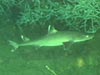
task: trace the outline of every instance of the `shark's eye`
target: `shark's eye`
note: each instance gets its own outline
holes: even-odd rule
[[[86,35],[87,39],[89,36],[90,35]]]

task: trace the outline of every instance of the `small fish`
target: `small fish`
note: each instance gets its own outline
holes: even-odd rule
[[[52,31],[49,26],[48,34],[39,39],[32,41],[21,43],[19,44],[13,41],[9,40],[10,45],[12,45],[16,50],[18,47],[25,46],[31,46],[29,45],[41,47],[42,46],[60,46],[64,44],[66,42],[73,42],[73,43],[86,41],[91,39],[95,36],[87,34],[79,32],[73,31],[58,31],[54,28],[52,28]]]

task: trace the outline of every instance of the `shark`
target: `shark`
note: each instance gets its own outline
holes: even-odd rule
[[[56,46],[61,46],[65,44],[63,43],[68,43],[69,42],[73,43],[82,42],[89,40],[90,40],[95,36],[91,34],[88,34],[76,31],[65,31],[67,30],[63,31],[59,31],[53,27],[54,28],[48,27],[48,33],[42,37],[38,39],[31,41],[29,41],[21,43],[17,43],[11,40],[8,40],[10,44],[11,45],[15,48],[13,49],[16,49],[23,46],[35,46],[40,47],[47,46],[45,47]]]

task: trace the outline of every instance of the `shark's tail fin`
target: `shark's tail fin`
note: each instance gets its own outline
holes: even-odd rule
[[[15,51],[19,46],[19,44],[13,41],[9,40],[8,39],[9,44],[14,47]]]

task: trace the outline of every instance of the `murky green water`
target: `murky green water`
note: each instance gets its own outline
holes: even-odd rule
[[[81,43],[77,43],[72,46],[71,51],[64,51],[62,46],[60,47],[42,47],[38,49],[35,49],[35,48],[31,46],[21,47],[16,50],[17,51],[12,52],[13,47],[9,45],[8,40],[12,40],[19,41],[21,40],[17,34],[17,31],[14,26],[10,25],[8,27],[8,25],[4,27],[1,27],[0,32],[0,66],[0,74],[5,75],[99,75],[100,73],[100,50],[99,43],[100,39],[99,32],[100,34],[99,30],[95,35],[94,39]]]
[[[86,7],[82,7],[88,0],[84,2],[85,1],[77,0],[72,1],[68,0],[61,0],[63,1],[57,0],[59,2],[58,3],[54,0],[20,0],[0,0],[0,75],[100,75],[100,27],[99,23],[100,19],[99,17],[100,15],[100,11],[99,9],[100,5],[99,1],[95,2],[95,0],[89,0],[90,4],[89,2]],[[94,38],[90,40],[84,42],[78,43],[73,44],[69,51],[65,50],[62,46],[54,47],[41,47],[37,49],[33,46],[28,46],[20,47],[14,51],[13,52],[13,47],[9,44],[8,40],[12,40],[22,44],[23,40],[21,39],[21,35],[23,35],[29,38],[31,39],[29,40],[34,40],[41,37],[42,36],[46,35],[48,32],[48,27],[49,25],[56,26],[54,27],[60,31],[65,30],[73,30],[84,31],[84,29],[87,28],[86,33],[89,29],[90,27],[90,32],[94,34]],[[91,31],[91,26],[94,26],[94,32]],[[72,12],[72,9],[78,4],[80,4],[75,8]],[[87,27],[84,27],[84,22],[86,26]],[[97,5],[94,8],[93,5]],[[88,7],[89,4],[89,6],[92,6],[89,8]],[[93,4],[91,5],[91,4],[93,1]]]

